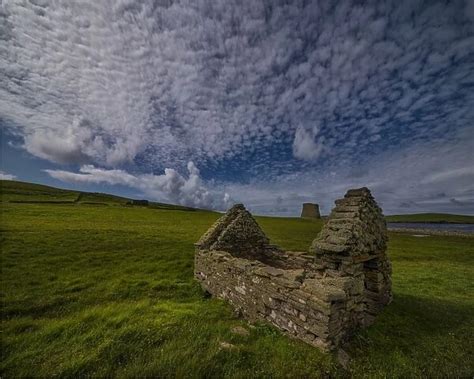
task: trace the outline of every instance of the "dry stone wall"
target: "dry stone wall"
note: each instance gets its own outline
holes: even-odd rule
[[[354,325],[368,325],[372,323],[376,314],[392,300],[391,283],[391,265],[386,255],[387,239],[386,223],[381,210],[378,206],[367,188],[348,191],[344,198],[336,201],[336,206],[333,210],[328,221],[319,235],[313,242],[310,251],[315,254],[315,262],[318,267],[318,272],[330,277],[351,277],[356,288],[363,288],[362,293],[354,293],[350,303],[346,310]]]
[[[251,321],[265,320],[275,325],[288,334],[324,350],[334,349],[351,335],[358,327],[370,325],[379,311],[391,300],[390,264],[385,253],[387,239],[385,223],[380,210],[367,188],[350,190],[343,199],[336,201],[336,207],[319,235],[312,244],[309,252],[289,252],[272,245],[250,213],[241,205],[236,205],[220,218],[196,244],[195,267],[195,276],[205,290],[215,296],[226,300],[243,316]]]

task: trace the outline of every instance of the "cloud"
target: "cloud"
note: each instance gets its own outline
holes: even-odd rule
[[[221,193],[208,190],[205,184],[200,176],[200,172],[193,162],[188,162],[187,166],[189,174],[187,178],[183,176],[173,169],[166,168],[163,175],[144,174],[146,175],[133,175],[123,170],[97,168],[91,165],[85,165],[80,168],[79,173],[61,170],[43,170],[54,178],[63,181],[75,183],[105,183],[113,185],[123,185],[141,190],[147,196],[153,199],[194,207],[208,209],[225,210],[233,204],[232,198],[226,193]]]
[[[321,140],[315,142],[315,138],[317,137],[317,132],[306,131],[306,130],[302,128],[298,128],[296,131],[295,136],[293,143],[293,155],[297,158],[308,160],[315,160],[320,156],[323,151],[324,147]]]
[[[465,157],[472,157],[474,146],[474,138],[464,138],[462,142],[452,145],[441,142],[423,142],[414,147],[410,146],[399,150],[389,150],[375,158],[371,158],[329,171],[313,168],[280,176],[271,181],[256,179],[246,184],[236,184],[227,186],[226,191],[238,201],[242,201],[253,211],[260,214],[298,216],[303,202],[320,203],[322,214],[328,214],[334,205],[334,200],[343,196],[348,189],[365,186],[369,187],[386,214],[432,212],[448,212],[468,214],[474,214],[474,166],[471,159],[467,164]]]
[[[461,207],[465,209],[468,208],[474,208],[474,201],[461,201],[454,198],[453,198],[449,200],[451,201],[450,202],[455,205]]]
[[[439,172],[436,172],[427,176],[423,179],[422,183],[426,184],[433,183],[449,181],[454,181],[452,180],[458,181],[461,179],[465,178],[468,182],[474,179],[474,166],[471,162],[471,165],[469,166],[453,169],[451,168],[447,170]]]
[[[224,192],[251,205],[260,213],[298,214],[302,200],[320,202],[327,213],[334,198],[353,186],[370,185],[388,212],[409,211],[409,204],[420,210],[451,210],[459,201],[466,204],[462,212],[472,212],[472,150],[467,144],[474,139],[474,67],[471,62],[474,51],[473,1],[405,1],[369,2],[347,1],[340,3],[242,0],[184,1],[60,1],[53,3],[4,1],[0,11],[0,126],[23,141],[23,148],[33,155],[59,164],[74,164],[83,168],[78,172],[53,170],[49,173],[70,180],[123,184],[170,201],[223,209]],[[197,167],[187,167],[191,160],[211,179],[204,183]],[[146,172],[165,172],[161,175],[150,175]],[[180,175],[187,168],[190,176]]]
[[[466,4],[465,13],[471,20],[472,21],[474,22],[474,0],[466,0]]]
[[[133,187],[137,186],[139,181],[137,177],[133,176],[122,170],[108,170],[95,167],[91,165],[85,165],[80,168],[80,173],[69,172],[71,171],[46,169],[45,171],[53,178],[68,182],[79,183],[106,183],[114,185],[121,184],[127,185]]]
[[[470,59],[474,48],[473,2],[428,2],[399,1],[359,3],[350,1],[334,6],[327,2],[297,2],[229,1],[197,2],[193,0],[159,3],[152,1],[82,1],[78,3],[65,0],[53,3],[5,1],[0,14],[2,57],[0,61],[0,114],[10,130],[24,138],[24,147],[33,155],[59,163],[91,164],[115,168],[134,162],[145,169],[183,168],[190,159],[205,168],[218,164],[243,165],[235,159],[242,155],[253,158],[243,170],[259,165],[285,169],[291,157],[281,153],[291,149],[295,158],[312,162],[380,153],[392,146],[413,144],[422,139],[448,138],[451,131],[472,126],[474,95],[472,90],[474,69]],[[312,126],[318,125],[317,140]]]
[[[18,178],[14,175],[6,173],[2,171],[0,171],[0,180],[14,180]]]

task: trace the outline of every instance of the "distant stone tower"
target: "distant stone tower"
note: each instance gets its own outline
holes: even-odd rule
[[[319,205],[314,203],[303,203],[303,209],[302,207],[301,217],[304,218],[313,218],[320,219],[321,217],[319,209]]]

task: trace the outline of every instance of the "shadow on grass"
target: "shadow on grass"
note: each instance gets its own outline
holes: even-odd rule
[[[372,367],[375,375],[378,370],[385,373],[390,372],[392,377],[420,375],[426,376],[464,376],[473,372],[474,368],[472,363],[472,347],[470,343],[474,337],[473,332],[473,323],[474,305],[441,298],[430,298],[406,294],[395,294],[394,300],[379,316],[374,324],[369,329],[358,331],[349,345],[349,351],[354,360],[352,374],[364,376],[370,375],[370,371],[361,371],[361,367]],[[460,366],[458,362],[466,362],[465,366]]]

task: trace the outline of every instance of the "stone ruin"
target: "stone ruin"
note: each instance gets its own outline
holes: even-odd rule
[[[344,198],[336,201],[336,205],[320,233],[307,252],[284,251],[277,246],[271,244],[251,214],[240,204],[234,206],[209,229],[196,244],[195,265],[195,277],[207,292],[230,303],[239,314],[251,321],[265,320],[292,336],[327,351],[334,349],[346,341],[357,328],[368,326],[374,322],[375,317],[392,298],[391,285],[391,265],[385,252],[387,243],[386,224],[381,211],[367,188],[348,190]]]
[[[314,203],[303,203],[303,205],[301,215],[302,218],[311,218],[320,219],[321,217],[319,207],[319,205]]]

